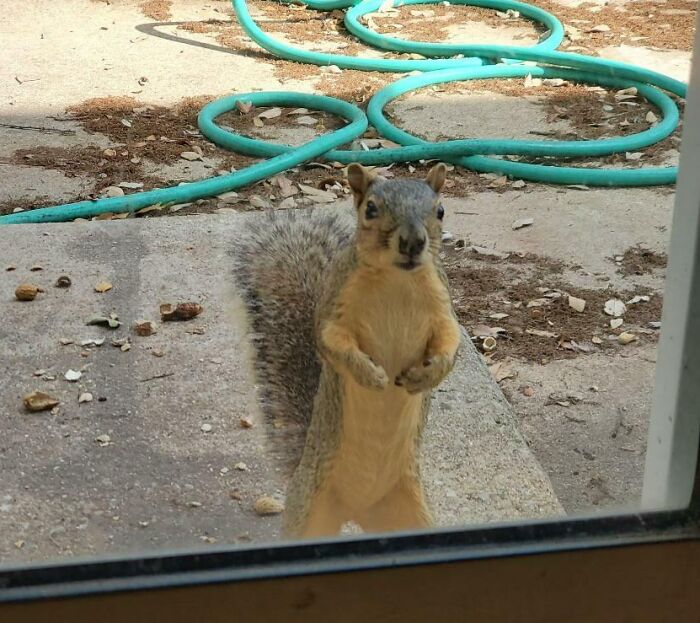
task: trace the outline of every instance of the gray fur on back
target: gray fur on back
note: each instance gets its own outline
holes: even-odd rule
[[[254,366],[263,413],[269,421],[268,431],[273,438],[273,450],[295,466],[303,447],[303,436],[308,426],[320,376],[320,362],[315,348],[314,319],[316,307],[333,258],[350,243],[354,229],[354,220],[349,212],[325,208],[306,211],[270,212],[249,221],[232,249],[233,271],[248,318]]]

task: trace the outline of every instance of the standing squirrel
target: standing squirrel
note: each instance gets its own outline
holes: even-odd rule
[[[289,537],[315,537],[337,534],[345,522],[354,521],[366,532],[422,528],[434,521],[425,499],[419,468],[419,444],[430,406],[431,392],[452,369],[461,337],[439,256],[444,211],[439,194],[445,180],[445,165],[434,165],[424,181],[406,179],[386,180],[353,163],[346,172],[353,193],[356,219],[318,208],[305,215],[277,212],[250,224],[234,252],[234,274],[240,294],[240,306],[248,325],[258,389],[265,414],[273,422],[272,435],[295,430],[306,439],[286,437],[284,443],[298,461],[288,491],[282,531]]]

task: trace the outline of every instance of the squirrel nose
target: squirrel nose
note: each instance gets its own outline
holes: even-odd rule
[[[426,238],[421,236],[410,239],[404,238],[403,236],[399,236],[399,253],[413,257],[414,257],[422,253],[426,245]]]

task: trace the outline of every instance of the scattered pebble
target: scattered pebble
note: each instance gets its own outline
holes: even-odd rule
[[[65,373],[64,377],[67,381],[71,382],[75,382],[79,380],[82,376],[82,372],[70,369]]]
[[[200,430],[203,432],[207,433],[212,431],[213,429],[212,425],[207,423],[205,423],[201,425]]]
[[[241,471],[249,471],[249,469],[247,465],[243,462],[238,462],[234,467],[236,470]]]
[[[637,336],[631,333],[627,332],[622,332],[618,337],[618,342],[621,344],[626,345],[631,343],[637,340]]]
[[[90,402],[94,399],[92,394],[88,392],[83,392],[85,393],[81,393],[78,399],[79,404],[83,403]]]
[[[101,445],[103,447],[111,444],[111,438],[109,435],[105,434],[101,434],[95,438],[95,441]]]

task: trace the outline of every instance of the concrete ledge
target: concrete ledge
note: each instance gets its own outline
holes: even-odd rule
[[[260,518],[251,509],[259,495],[283,496],[285,484],[278,467],[270,461],[243,353],[244,337],[225,312],[227,253],[246,215],[229,215],[2,227],[0,255],[0,345],[0,474],[0,562],[14,561],[227,543],[275,540],[280,518]],[[511,410],[469,342],[453,375],[436,396],[424,448],[424,467],[430,495],[442,524],[539,517],[561,512],[549,482],[516,429]],[[204,314],[190,322],[159,323],[159,303],[195,300],[204,305]],[[29,414],[22,409],[22,396],[34,390],[46,391],[62,401],[56,413]],[[101,312],[116,312],[124,325],[116,330],[84,324],[87,318]],[[34,302],[14,301],[14,288],[24,281],[45,288]],[[158,333],[149,337],[136,337],[129,328],[140,317],[158,322]],[[66,274],[74,284],[66,290],[53,287],[57,277]],[[125,352],[109,341],[129,336],[131,349]],[[99,281],[110,281],[114,287],[102,295],[93,290]],[[77,383],[64,380],[67,369],[83,371]],[[87,338],[106,338],[103,346],[78,346]],[[77,404],[82,392],[92,392],[93,402]],[[243,429],[240,418],[253,417],[256,426]],[[108,434],[111,442],[103,447],[95,439]],[[75,341],[62,346],[60,338]]]

